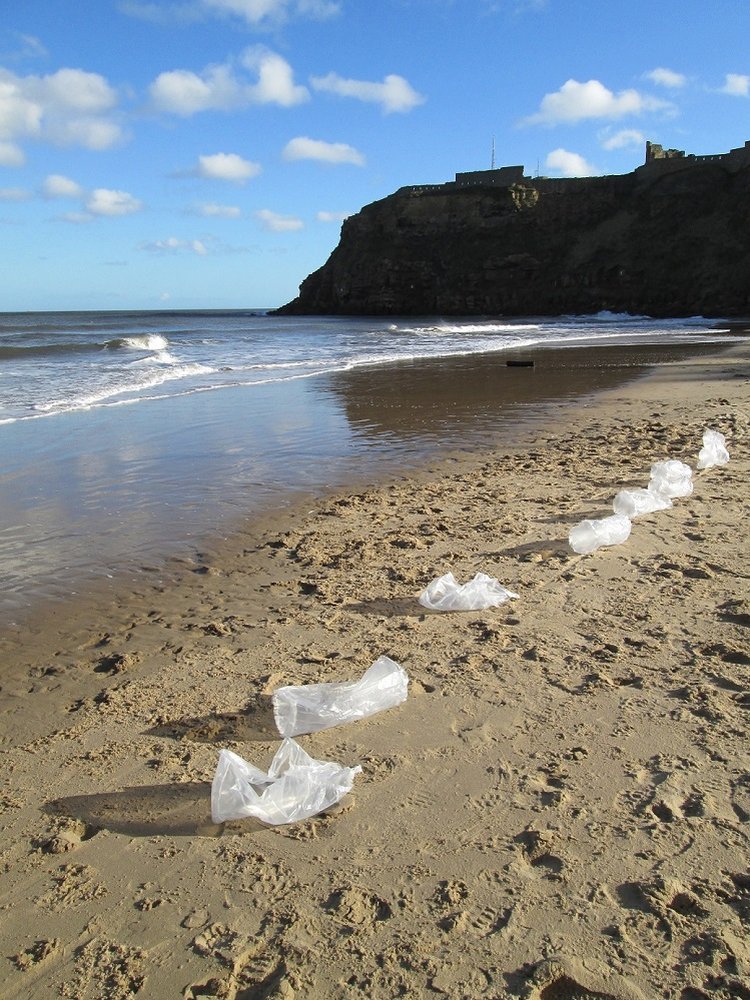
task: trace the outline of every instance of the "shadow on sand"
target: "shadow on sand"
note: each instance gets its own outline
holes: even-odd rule
[[[257,702],[252,702],[242,711],[230,713],[220,713],[207,716],[186,718],[163,723],[146,731],[145,735],[170,738],[179,741],[186,740],[194,742],[224,745],[228,742],[266,742],[278,740],[279,735],[274,718],[271,697],[263,697]]]
[[[213,824],[210,813],[210,796],[211,786],[207,781],[125,788],[121,791],[66,797],[48,802],[44,810],[50,814],[70,816],[79,819],[92,831],[104,829],[134,837],[169,836],[194,836],[217,837],[225,830],[225,824]],[[266,829],[266,825],[251,819],[242,820],[242,833],[248,833]]]

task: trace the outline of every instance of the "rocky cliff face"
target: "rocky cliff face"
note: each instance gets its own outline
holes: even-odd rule
[[[344,223],[339,243],[324,266],[304,280],[298,297],[278,311],[287,314],[402,315],[554,315],[608,310],[663,316],[750,316],[750,167],[731,172],[716,164],[703,164],[657,176],[639,171],[627,175],[573,180],[526,179],[508,187],[445,187],[401,192],[369,205]]]

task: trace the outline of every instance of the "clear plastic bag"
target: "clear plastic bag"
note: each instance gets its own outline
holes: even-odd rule
[[[586,519],[571,528],[569,535],[569,544],[573,551],[579,554],[589,554],[601,547],[620,544],[626,541],[631,531],[631,520],[623,514],[617,513],[608,517],[597,520]]]
[[[359,766],[351,768],[331,762],[312,759],[294,740],[284,739],[272,761],[266,774],[231,751],[222,748],[212,784],[211,797],[211,815],[214,823],[253,817],[271,825],[291,823],[313,816],[332,806],[351,790],[355,776],[362,770]]]
[[[708,468],[717,465],[722,465],[729,462],[729,456],[724,435],[719,432],[709,429],[704,432],[703,437],[703,446],[698,456],[697,467],[699,470]]]
[[[668,496],[649,489],[639,488],[632,490],[623,490],[617,493],[613,501],[613,508],[615,513],[624,515],[631,518],[672,507],[672,501]]]
[[[400,665],[386,656],[380,656],[357,682],[325,683],[278,688],[271,696],[277,728],[283,737],[315,732],[363,718],[403,703],[407,698],[408,676]]]
[[[659,493],[670,498],[677,498],[690,495],[693,491],[692,471],[689,466],[675,459],[654,463],[651,468],[651,478],[647,488],[653,492]]]
[[[452,572],[448,573],[432,581],[418,598],[420,604],[429,610],[438,611],[474,611],[499,606],[512,598],[519,598],[518,594],[507,589],[499,584],[498,580],[483,573],[477,573],[472,580],[462,585],[457,582]]]

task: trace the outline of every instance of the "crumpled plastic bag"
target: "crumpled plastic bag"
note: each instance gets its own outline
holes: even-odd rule
[[[387,656],[380,656],[357,682],[323,683],[279,688],[272,695],[274,715],[279,733],[284,737],[316,732],[338,725],[358,720],[402,703],[407,697],[408,677],[404,669]]]
[[[648,485],[648,489],[661,494],[670,498],[689,496],[693,491],[692,471],[689,466],[675,459],[654,463],[651,468],[651,478]]]
[[[601,547],[620,544],[626,541],[631,532],[631,520],[623,514],[617,513],[608,517],[597,520],[586,519],[571,528],[569,534],[569,544],[573,551],[579,554],[589,554]]]
[[[631,490],[623,490],[617,493],[613,501],[614,512],[632,518],[645,514],[669,508],[673,506],[670,498],[664,494],[646,488],[639,488]]]
[[[728,463],[730,459],[724,435],[719,432],[709,429],[704,432],[703,437],[703,446],[698,455],[697,467],[699,470],[708,468],[717,465],[722,465]]]
[[[331,762],[312,759],[294,740],[284,739],[272,760],[267,774],[250,764],[231,751],[222,748],[212,784],[211,795],[211,814],[214,823],[253,817],[272,825],[291,823],[316,815],[333,805],[351,790],[355,776],[362,770],[359,766],[351,768]]]
[[[420,604],[429,610],[438,611],[474,611],[499,606],[512,598],[519,598],[518,594],[507,589],[499,584],[498,580],[483,573],[477,573],[472,580],[462,585],[457,582],[452,572],[448,572],[430,583],[418,598]]]

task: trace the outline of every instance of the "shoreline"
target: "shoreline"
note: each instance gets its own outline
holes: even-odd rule
[[[75,612],[61,604],[14,642],[0,697],[8,770],[2,798],[7,899],[1,942],[0,997],[93,996],[271,996],[281,998],[424,995],[543,998],[572,987],[614,1000],[709,989],[710,977],[724,976],[728,989],[750,972],[750,950],[743,944],[748,898],[747,653],[750,594],[742,517],[748,502],[749,345],[664,366],[644,377],[601,392],[582,405],[558,403],[518,441],[485,453],[439,455],[422,468],[297,506],[205,548],[200,559]],[[409,698],[398,710],[299,740],[313,756],[363,766],[351,796],[334,813],[287,827],[265,828],[247,821],[214,827],[208,813],[208,783],[223,745],[263,767],[278,744],[267,696],[279,685],[356,678],[382,653],[402,663],[411,678]],[[672,456],[695,465],[702,430],[709,426],[726,432],[730,464],[697,474],[695,492],[672,509],[636,520],[628,543],[579,558],[567,549],[567,530],[581,518],[605,516],[618,489],[646,484],[651,462]],[[461,579],[485,570],[521,596],[498,609],[461,615],[426,615],[414,597],[430,579],[450,569]]]
[[[4,626],[21,630],[74,593],[79,604],[103,590],[113,597],[162,573],[169,579],[206,547],[270,516],[288,517],[317,498],[416,470],[456,450],[477,451],[512,443],[533,426],[543,425],[554,408],[637,378],[652,366],[729,349],[726,344],[668,342],[555,347],[540,345],[489,354],[415,360],[390,366],[363,367],[316,377],[307,382],[250,389],[234,388],[212,394],[143,405],[114,419],[108,411],[69,415],[60,447],[51,452],[44,428],[24,428],[24,454],[44,448],[40,461],[23,467],[24,457],[11,461],[5,496],[7,522],[0,525],[6,586],[0,608],[0,643]],[[294,432],[272,430],[280,411]],[[534,366],[512,367],[517,358],[534,360]]]

